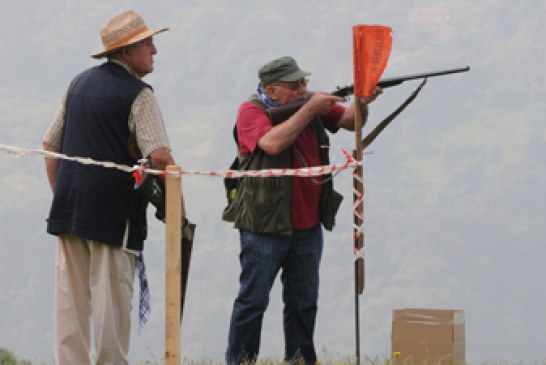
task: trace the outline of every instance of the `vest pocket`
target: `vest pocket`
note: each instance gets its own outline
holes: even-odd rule
[[[283,234],[287,234],[291,233],[290,211],[291,189],[285,185],[290,182],[284,177],[273,177],[269,178],[246,178],[238,192],[238,199],[241,199],[240,210],[238,217],[239,228],[246,229],[253,232]]]

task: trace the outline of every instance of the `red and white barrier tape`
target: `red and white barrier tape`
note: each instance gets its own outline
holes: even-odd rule
[[[356,261],[361,258],[363,259],[365,258],[364,247],[364,246],[358,250],[355,246],[353,254],[354,260],[355,261]]]
[[[332,174],[347,169],[355,169],[360,163],[353,159],[346,151],[342,150],[343,155],[347,158],[346,163],[293,169],[276,169],[254,170],[217,170],[211,171],[193,170],[182,170],[179,172],[169,172],[162,170],[151,169],[138,165],[132,166],[122,165],[106,161],[97,161],[90,158],[82,157],[73,157],[58,153],[37,149],[27,149],[0,144],[0,151],[3,151],[15,157],[26,157],[32,155],[42,155],[46,157],[67,160],[77,162],[82,164],[99,166],[116,169],[134,174],[136,179],[144,173],[148,173],[158,175],[197,175],[223,177],[231,178],[248,177],[270,177],[287,176],[310,177]]]
[[[356,198],[354,199],[352,208],[354,217],[353,222],[353,240],[355,244],[353,248],[353,252],[354,260],[356,261],[361,258],[364,259],[365,255],[364,250],[364,241],[361,243],[363,244],[361,248],[357,247],[357,243],[360,237],[364,232],[364,212],[359,212],[359,205],[364,203],[364,183],[362,175],[358,173],[355,167],[352,174],[354,179],[356,183],[353,186],[353,193]],[[362,191],[359,191],[355,186],[362,186]],[[348,156],[346,154],[347,159],[349,157],[354,161],[350,155]],[[360,221],[360,224],[355,223]]]

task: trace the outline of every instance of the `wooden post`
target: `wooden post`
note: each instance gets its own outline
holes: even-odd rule
[[[354,158],[358,161],[362,161],[363,154],[362,143],[362,129],[363,125],[362,116],[362,103],[359,97],[355,97],[355,145]],[[355,262],[357,294],[362,294],[365,286],[364,263],[364,259],[360,256]],[[354,185],[355,193],[354,198],[355,202],[364,192],[363,181],[363,173],[362,166],[360,166],[355,170]],[[356,227],[361,227],[363,223],[363,201],[361,198],[355,210],[354,222]],[[364,237],[363,230],[359,231],[355,228],[355,238],[354,247],[358,249],[362,248],[364,244]]]
[[[363,233],[360,229],[363,223],[363,202],[360,198],[363,193],[363,173],[362,166],[358,166],[354,171],[353,182],[354,191],[353,196],[353,201],[356,205],[354,210],[354,251],[358,250],[362,248],[364,243],[364,238]],[[354,293],[355,299],[355,340],[356,344],[355,349],[356,365],[360,365],[360,326],[359,303],[359,295],[363,293],[365,280],[364,273],[364,259],[360,257],[354,261],[355,279],[355,289]],[[363,125],[362,116],[362,103],[359,97],[355,97],[354,105],[355,109],[355,149],[352,154],[357,161],[362,161],[363,152],[362,149],[362,129]]]
[[[181,335],[180,330],[180,300],[181,285],[180,281],[181,269],[181,251],[180,247],[181,237],[181,222],[182,218],[181,205],[181,178],[180,173],[181,169],[179,166],[171,165],[166,167],[166,171],[175,174],[167,174],[165,179],[166,191],[166,219],[165,282],[165,365],[179,365],[181,357],[180,350]]]

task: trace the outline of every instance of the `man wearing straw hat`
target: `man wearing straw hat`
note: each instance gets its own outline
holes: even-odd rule
[[[129,350],[133,285],[136,268],[143,263],[140,255],[146,235],[146,202],[133,188],[134,183],[130,174],[116,169],[85,165],[70,161],[46,158],[46,171],[54,195],[47,223],[47,231],[58,237],[56,269],[56,326],[55,355],[57,364],[91,364],[90,347],[92,332],[95,345],[97,364],[128,364],[127,355]],[[175,164],[158,104],[151,87],[140,79],[153,71],[153,57],[157,52],[152,36],[169,29],[150,30],[143,19],[132,10],[113,17],[103,28],[100,34],[105,49],[91,56],[97,59],[106,57],[107,61],[76,76],[69,86],[60,108],[43,140],[44,149],[72,156],[88,157],[97,160],[132,166],[143,156],[148,156],[154,169],[163,169],[168,165]],[[183,201],[181,214],[185,217]]]

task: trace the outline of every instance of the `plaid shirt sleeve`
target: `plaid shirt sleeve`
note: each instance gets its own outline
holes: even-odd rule
[[[170,149],[170,146],[166,130],[161,112],[156,98],[152,90],[146,87],[138,95],[133,104],[129,118],[129,127],[131,132],[136,138],[142,156],[147,157],[155,150],[162,148],[166,148]]]
[[[47,144],[59,150],[60,150],[62,142],[62,137],[64,124],[64,120],[66,97],[66,92],[61,104],[53,120],[42,141],[42,142]]]

